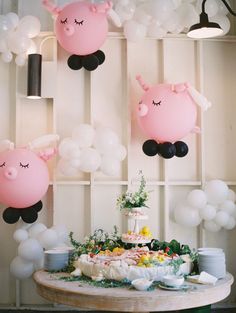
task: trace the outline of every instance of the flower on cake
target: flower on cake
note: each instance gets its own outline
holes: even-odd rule
[[[149,227],[147,226],[143,226],[139,233],[139,234],[145,236],[143,237],[152,238],[152,234]]]
[[[146,181],[141,171],[140,170],[139,174],[141,175],[140,184],[138,191],[134,192],[132,192],[128,190],[120,196],[117,199],[117,201],[116,206],[121,210],[125,210],[127,213],[132,212],[139,214],[140,214],[137,209],[140,208],[144,207],[148,207],[146,203],[149,197],[149,192],[145,190],[146,185]]]

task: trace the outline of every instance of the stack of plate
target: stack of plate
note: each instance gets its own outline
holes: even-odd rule
[[[198,251],[199,257],[199,270],[200,272],[204,271],[211,275],[212,275],[218,278],[224,278],[226,274],[226,270],[225,255],[222,249],[214,248],[207,248],[209,249],[204,248],[206,249]]]
[[[64,268],[68,265],[69,253],[69,251],[68,250],[64,250],[52,249],[53,250],[48,250],[44,252],[44,269],[48,271],[58,271]]]

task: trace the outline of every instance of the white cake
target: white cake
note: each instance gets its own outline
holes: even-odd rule
[[[149,251],[147,247],[142,248],[134,248],[129,250],[125,250],[121,248],[115,248],[112,252],[108,250],[100,252],[99,254],[84,254],[80,256],[78,260],[74,262],[75,267],[80,269],[83,275],[96,279],[96,277],[120,281],[124,279],[127,279],[131,281],[138,278],[145,278],[156,281],[160,281],[164,275],[171,274],[174,272],[174,267],[170,264],[172,260],[180,259],[180,256],[176,255],[172,258],[162,251]],[[186,267],[187,263],[184,263],[180,266],[179,273],[189,274],[190,270]]]

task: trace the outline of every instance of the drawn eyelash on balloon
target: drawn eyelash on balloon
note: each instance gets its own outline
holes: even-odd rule
[[[4,167],[6,165],[4,161],[0,166],[0,167]]]
[[[155,102],[154,99],[152,103],[154,103],[152,104],[156,106],[161,105],[161,101],[157,102]]]
[[[29,168],[29,163],[25,165],[20,162],[20,167],[25,168]]]
[[[66,24],[67,22],[67,18],[64,19],[66,20],[61,20],[61,22],[62,24]]]
[[[75,18],[74,23],[78,25],[83,25],[84,20],[78,21],[77,21]]]

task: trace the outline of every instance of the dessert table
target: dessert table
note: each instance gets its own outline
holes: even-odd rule
[[[175,291],[165,290],[157,288],[151,291],[138,291],[128,288],[107,288],[95,287],[79,281],[72,281],[60,280],[59,278],[70,274],[62,273],[51,273],[41,270],[34,273],[34,279],[37,288],[37,292],[44,298],[52,302],[86,309],[121,312],[160,312],[191,309],[185,312],[210,312],[210,305],[219,301],[225,298],[230,294],[233,277],[231,274],[227,273],[226,277],[217,281],[216,285],[203,285],[186,282],[190,288],[186,290]]]

